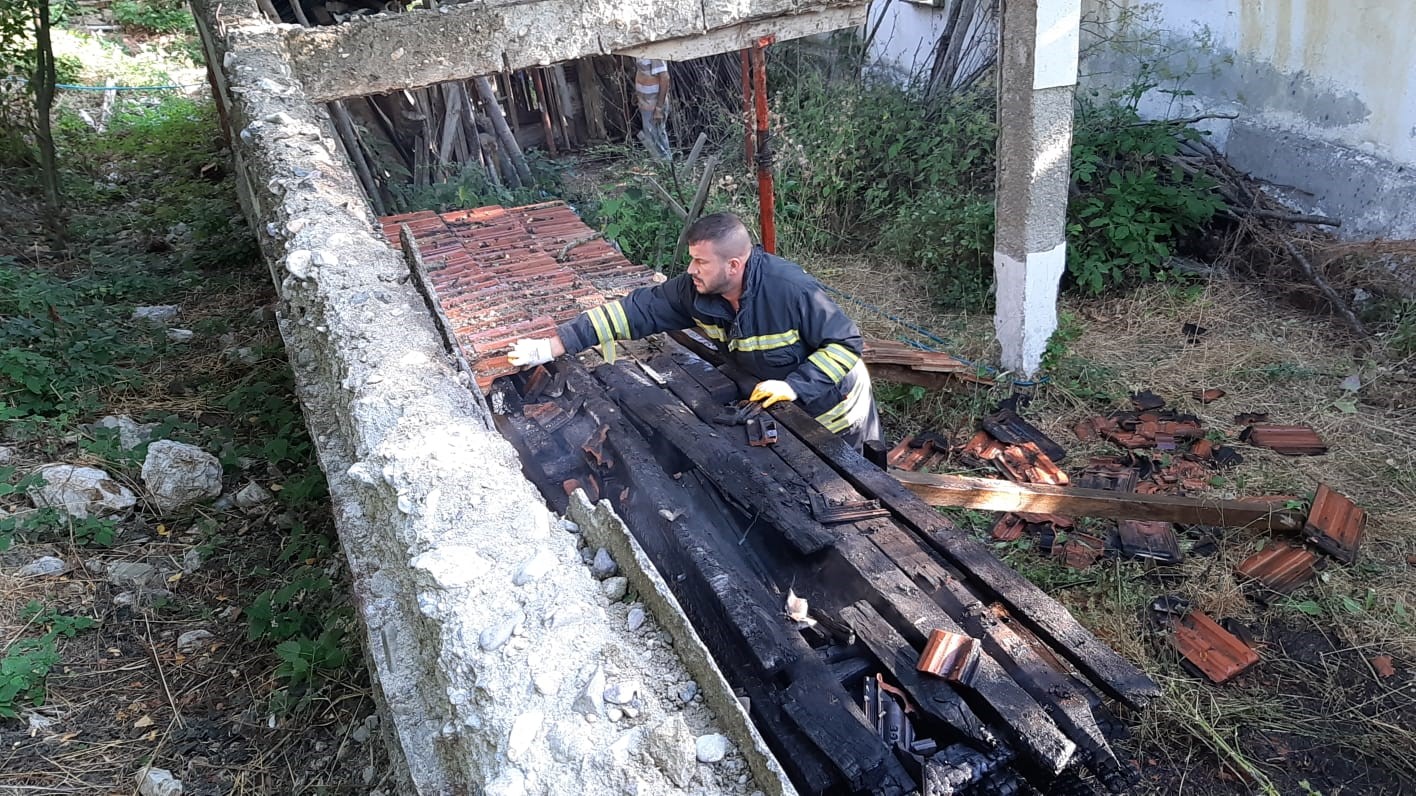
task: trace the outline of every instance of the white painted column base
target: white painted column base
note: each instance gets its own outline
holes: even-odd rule
[[[996,292],[995,332],[1001,348],[1001,365],[1018,379],[1029,379],[1039,371],[1047,344],[1057,325],[1057,303],[1061,277],[1065,268],[1065,242],[1047,251],[1030,253],[1024,262],[995,250],[994,259]]]

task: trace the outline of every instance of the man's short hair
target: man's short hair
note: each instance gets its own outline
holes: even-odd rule
[[[720,245],[744,240],[751,246],[751,236],[743,222],[734,214],[727,212],[720,212],[701,217],[690,226],[687,232],[687,246],[705,242],[713,242],[715,250],[721,251]]]

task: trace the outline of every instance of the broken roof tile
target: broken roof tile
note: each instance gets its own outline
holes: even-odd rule
[[[1223,389],[1217,388],[1209,388],[1205,389],[1197,389],[1192,394],[1195,400],[1203,404],[1209,404],[1223,397],[1227,394]]]
[[[1326,444],[1311,427],[1304,425],[1283,425],[1263,423],[1256,423],[1246,428],[1240,435],[1241,440],[1257,447],[1269,448],[1282,455],[1320,455],[1326,453],[1328,449]]]
[[[1324,483],[1318,487],[1304,530],[1313,544],[1339,561],[1350,564],[1355,562],[1367,519],[1366,512],[1345,496],[1333,490]]]
[[[1299,546],[1284,544],[1270,544],[1247,558],[1236,567],[1236,574],[1268,592],[1283,595],[1290,594],[1315,576],[1319,559],[1311,550]]]
[[[938,629],[933,629],[916,665],[918,671],[945,678],[949,681],[966,685],[970,682],[978,665],[980,653],[979,645],[976,640],[966,635],[954,633]]]
[[[1259,662],[1259,656],[1253,649],[1201,612],[1191,611],[1183,616],[1175,618],[1170,624],[1170,641],[1183,657],[1207,677],[1217,683],[1224,683],[1247,671]]]
[[[1095,563],[1105,551],[1105,541],[1088,533],[1068,532],[1060,545],[1054,541],[1051,553],[1066,566],[1075,569],[1085,569]]]
[[[1135,558],[1143,558],[1170,564],[1178,564],[1184,559],[1172,522],[1146,522],[1134,520],[1120,520],[1117,525],[1120,551],[1124,555]]]

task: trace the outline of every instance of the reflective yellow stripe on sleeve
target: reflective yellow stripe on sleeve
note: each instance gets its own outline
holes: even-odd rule
[[[845,376],[847,371],[842,369],[840,365],[823,350],[819,350],[808,356],[808,361],[815,365],[834,383],[839,383]]]
[[[856,364],[859,360],[859,356],[853,351],[839,343],[831,343],[821,349],[825,353],[834,360],[839,363],[844,371],[849,372]]]
[[[614,301],[606,305],[610,317],[613,322],[616,339],[627,340],[632,339],[631,329],[622,305],[619,301]]]
[[[710,339],[720,342],[726,340],[726,335],[723,329],[716,325],[711,325],[695,319],[695,322],[703,334]]]
[[[797,343],[800,339],[800,334],[795,328],[781,333],[741,338],[729,341],[729,350],[749,352],[754,351],[762,351],[785,347]]]
[[[613,364],[616,358],[616,346],[610,318],[603,306],[592,308],[586,312],[600,342],[602,358],[608,363]]]
[[[848,408],[850,398],[849,396],[835,406],[818,416],[816,420],[833,433],[837,433],[849,427]]]

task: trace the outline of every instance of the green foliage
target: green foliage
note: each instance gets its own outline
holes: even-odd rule
[[[345,670],[350,664],[348,634],[352,624],[352,612],[348,605],[337,599],[330,577],[317,567],[302,563],[293,570],[292,579],[284,586],[262,592],[246,611],[249,637],[254,641],[276,641],[275,653],[279,661],[275,674],[284,682],[272,698],[272,708],[279,712],[292,712],[307,706],[316,689],[329,678]],[[298,545],[310,542],[307,534],[296,533],[281,555],[286,558],[311,551]]]
[[[920,239],[931,239],[929,230],[913,237],[911,227],[930,217],[937,222],[954,209],[966,207],[992,192],[994,131],[991,96],[980,95],[961,97],[949,107],[930,109],[917,93],[885,83],[829,83],[820,73],[774,75],[777,110],[783,115],[785,130],[777,139],[778,155],[777,203],[780,227],[794,249],[842,250],[869,246],[883,227],[891,250],[914,249]],[[954,258],[947,245],[928,256],[941,265],[951,265]],[[925,199],[934,206],[920,214],[920,197],[946,193],[952,199]]]
[[[671,275],[682,271],[685,264],[671,262],[682,224],[660,200],[636,186],[629,186],[617,195],[610,196],[601,200],[595,214],[598,227],[608,239],[618,244],[625,256],[632,262],[659,269]]]
[[[114,21],[125,27],[143,30],[157,34],[180,33],[196,33],[196,28],[192,14],[183,0],[114,0],[110,7]]]
[[[159,283],[145,279],[116,283],[101,269],[64,280],[48,271],[21,266],[12,258],[0,256],[0,419],[8,420],[29,415],[53,416],[82,414],[97,409],[99,392],[139,382],[137,367],[151,360],[163,345],[161,331],[129,323],[132,301],[155,295],[152,288]]]
[[[91,254],[96,263],[115,256],[131,258],[132,239],[136,238],[156,255],[174,249],[180,265],[229,271],[233,264],[246,265],[259,257],[255,242],[246,226],[231,182],[219,178],[227,162],[212,103],[170,94],[152,105],[132,101],[119,103],[106,133],[100,134],[70,114],[60,118],[61,157],[70,167],[64,192],[83,206],[84,211],[75,215],[73,232],[95,248]],[[112,184],[102,178],[116,170],[128,176],[122,183]]]
[[[64,615],[31,599],[22,610],[22,619],[31,624],[44,627],[47,631],[39,637],[21,637],[8,646],[0,663],[0,718],[18,719],[18,707],[41,707],[46,699],[45,681],[49,672],[60,660],[56,645],[56,638],[73,638],[78,632],[96,627],[97,621],[89,617]]]
[[[492,184],[487,178],[486,171],[478,164],[467,164],[458,176],[448,180],[435,182],[423,187],[414,187],[412,178],[400,164],[388,164],[389,170],[397,173],[403,179],[390,182],[390,189],[399,212],[430,210],[441,213],[454,210],[492,205],[516,206],[540,202],[561,195],[564,190],[560,166],[537,151],[530,151],[525,155],[532,174],[533,185],[514,189]]]
[[[936,294],[944,304],[968,309],[982,309],[987,305],[993,282],[992,252],[994,229],[994,206],[990,197],[942,190],[930,190],[904,206],[882,232],[880,246],[882,250],[904,261],[920,266],[935,282]]]
[[[0,718],[18,719],[17,707],[41,707],[46,699],[45,680],[51,668],[58,663],[59,659],[53,638],[47,636],[38,638],[28,637],[19,639],[9,646],[0,662]]]
[[[1165,280],[1169,272],[1163,268],[1179,239],[1207,225],[1224,204],[1212,180],[1202,175],[1190,176],[1170,159],[1179,154],[1181,141],[1201,139],[1201,132],[1171,123],[1142,121],[1132,105],[1082,103],[1078,111],[1072,147],[1072,179],[1077,193],[1068,204],[1068,270],[1077,288],[1093,294],[1137,280]]]

